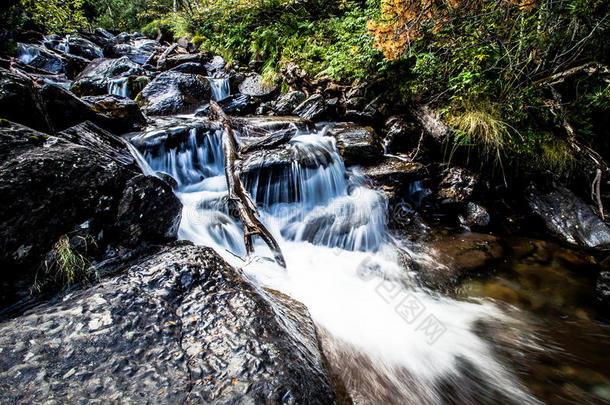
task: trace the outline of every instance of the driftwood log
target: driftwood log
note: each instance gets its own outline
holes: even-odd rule
[[[224,128],[222,136],[222,144],[225,161],[225,174],[228,191],[229,203],[233,205],[242,223],[246,251],[249,257],[255,249],[251,238],[255,235],[260,236],[270,248],[274,255],[276,262],[280,265],[285,268],[286,266],[285,260],[278,244],[271,234],[268,230],[257,217],[258,211],[256,205],[245,188],[239,176],[239,169],[236,163],[238,159],[238,153],[237,144],[230,120],[219,105],[215,101],[210,101],[210,108],[213,118],[221,122]]]

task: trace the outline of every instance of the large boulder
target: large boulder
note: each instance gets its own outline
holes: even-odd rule
[[[140,130],[146,126],[147,122],[145,117],[140,110],[137,104],[132,100],[114,95],[105,95],[101,96],[91,96],[83,97],[83,100],[91,104],[95,111],[108,117],[110,129],[116,133],[125,133]]]
[[[40,94],[50,121],[55,131],[60,131],[68,128],[87,120],[92,121],[108,130],[113,124],[109,118],[95,111],[92,105],[87,102],[80,99],[67,90],[59,86],[51,84],[45,84],[40,91]]]
[[[31,81],[24,77],[0,68],[0,118],[15,122],[17,122],[43,132],[52,133],[52,125],[46,113],[43,101],[38,90]]]
[[[32,402],[86,403],[99,398],[118,403],[150,403],[165,404],[188,403],[251,404],[332,404],[338,402],[317,341],[315,327],[304,306],[280,294],[254,287],[209,248],[184,246],[168,248],[122,271],[122,275],[106,279],[87,289],[75,291],[65,297],[37,307],[0,325],[0,342],[2,349],[0,360],[0,403]]]
[[[211,91],[210,84],[204,76],[168,71],[159,75],[144,88],[136,100],[144,112],[149,115],[169,115],[183,113],[191,113],[211,98]]]
[[[103,217],[108,206],[117,205],[126,181],[137,173],[138,168],[122,141],[98,128],[95,133],[73,130],[59,137],[50,137],[15,123],[1,128],[2,141],[0,175],[0,186],[3,209],[0,214],[2,250],[0,260],[6,270],[12,265],[39,261],[43,253],[47,252],[59,237],[96,215]]]
[[[328,128],[327,135],[334,137],[338,148],[344,160],[346,166],[371,164],[380,161],[383,155],[383,147],[379,138],[373,128],[360,126],[355,124],[341,123],[332,126]]]
[[[602,248],[610,245],[610,229],[593,211],[588,205],[568,189],[562,186],[554,186],[547,190],[542,191],[532,183],[526,190],[525,197],[533,215],[541,219],[549,232],[568,243],[591,248]]]
[[[84,38],[78,36],[68,35],[66,39],[67,52],[72,54],[78,56],[91,60],[104,57],[103,51],[101,47],[90,41]]]
[[[108,88],[110,84],[118,80],[130,77],[138,77],[147,74],[140,66],[126,57],[116,59],[97,59],[93,61],[76,77],[71,89],[77,96],[95,95],[100,95],[108,93]]]
[[[142,230],[140,241],[154,243],[160,239],[153,235],[161,234],[158,218],[164,217],[161,223],[169,225],[166,232],[169,236],[173,231],[171,225],[180,214],[175,204],[166,207],[151,203],[151,198],[138,197],[140,201],[124,207],[141,210],[137,214],[123,209],[119,219],[118,208],[124,197],[126,183],[140,172],[124,141],[89,122],[58,133],[57,137],[49,136],[17,124],[6,123],[0,129],[2,144],[0,151],[0,198],[3,208],[0,214],[0,264],[3,270],[2,290],[0,294],[0,301],[10,301],[16,286],[31,285],[34,276],[45,255],[62,235],[70,234],[86,225],[88,235],[102,251],[105,246],[118,246],[123,244],[121,233],[114,224],[120,222],[120,229],[130,228],[127,219],[133,219]]]
[[[276,86],[267,84],[264,81],[262,76],[256,73],[249,73],[245,78],[238,86],[240,93],[250,96],[261,97],[268,96],[276,90]]]

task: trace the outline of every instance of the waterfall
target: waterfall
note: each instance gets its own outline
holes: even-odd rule
[[[222,101],[230,96],[230,81],[228,77],[219,78],[207,77],[207,79],[211,86],[212,96],[215,101]]]
[[[286,259],[287,268],[283,269],[270,260],[271,252],[257,240],[257,256],[246,262],[241,227],[225,205],[227,195],[220,130],[198,126],[161,136],[153,131],[132,138],[151,169],[172,175],[179,183],[177,194],[184,206],[179,236],[199,244],[213,247],[257,285],[278,290],[304,303],[317,325],[324,354],[356,403],[416,403],[420,404],[459,403],[539,403],[527,391],[509,367],[503,363],[477,330],[482,323],[507,327],[517,322],[489,302],[465,302],[438,295],[416,284],[412,272],[405,264],[413,255],[405,245],[390,236],[387,227],[387,200],[381,192],[369,186],[367,178],[358,172],[346,169],[332,139],[315,130],[296,135],[278,150],[251,155],[245,159],[244,183],[258,204],[262,220],[278,241]],[[416,184],[413,191],[416,195],[422,185]]]
[[[128,76],[123,78],[116,79],[108,82],[107,87],[108,94],[120,96],[126,98],[128,97],[128,91],[127,87],[128,81]]]
[[[25,64],[29,64],[35,59],[39,56],[40,52],[37,47],[28,45],[26,44],[18,43],[18,58]]]

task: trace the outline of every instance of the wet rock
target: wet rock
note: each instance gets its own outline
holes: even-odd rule
[[[97,112],[92,105],[87,102],[80,99],[70,92],[56,85],[48,84],[43,86],[40,92],[41,98],[45,106],[45,109],[55,131],[60,131],[87,120],[94,122],[98,125],[106,129],[111,129],[118,123],[113,123],[108,117]]]
[[[314,94],[308,98],[300,104],[293,110],[293,114],[297,115],[302,118],[307,119],[317,119],[323,117],[327,110],[323,95],[318,94]]]
[[[211,90],[210,85],[206,79],[202,76],[188,74],[175,72],[163,72],[158,76],[144,88],[136,100],[144,112],[149,115],[169,115],[183,113],[191,113],[211,98]]]
[[[88,289],[78,290],[64,297],[32,309],[29,313],[0,324],[0,342],[3,352],[0,361],[0,375],[4,383],[0,387],[0,401],[5,403],[50,401],[80,403],[95,397],[122,403],[251,403],[283,404],[287,403],[335,404],[335,395],[317,342],[315,327],[304,306],[279,294],[253,287],[208,247],[178,246],[163,250],[122,271],[122,275],[106,279]]]
[[[284,95],[278,100],[273,108],[274,112],[279,115],[287,115],[294,111],[297,106],[303,102],[307,98],[304,92],[298,91],[291,91]]]
[[[105,95],[101,96],[91,96],[83,97],[83,100],[93,105],[93,109],[97,112],[106,116],[111,120],[107,123],[113,132],[120,134],[143,129],[147,123],[146,119],[135,102],[126,98],[113,95]]]
[[[464,233],[464,234],[440,236],[429,244],[430,254],[436,259],[437,263],[422,267],[419,274],[420,278],[428,285],[445,287],[456,284],[469,272],[483,267],[494,261],[503,257],[504,251],[498,237],[490,235],[477,233]]]
[[[117,226],[121,242],[127,246],[136,246],[143,241],[158,243],[168,242],[176,239],[182,213],[182,205],[168,184],[159,178],[152,176],[139,175],[132,178],[126,184],[118,207],[117,218]]]
[[[20,125],[11,123],[0,129],[3,146],[0,150],[0,193],[3,209],[0,213],[0,262],[5,270],[19,265],[36,264],[62,234],[70,233],[77,225],[89,220],[93,229],[99,230],[114,222],[113,215],[122,194],[125,183],[139,171],[137,166],[122,140],[90,123],[58,133],[58,137],[51,137]],[[21,272],[7,275],[21,279],[33,275],[26,269]]]
[[[595,298],[598,305],[601,308],[603,316],[607,318],[610,317],[610,270],[606,269],[600,273],[597,279],[596,284]]]
[[[42,99],[37,88],[35,88],[31,81],[24,77],[0,68],[0,118],[19,123],[40,131],[48,133],[53,133],[52,125],[46,113]]]
[[[592,248],[602,248],[610,245],[610,229],[593,211],[588,205],[568,189],[562,186],[553,186],[548,190],[542,191],[532,184],[526,190],[525,197],[533,214],[542,220],[549,232],[561,239],[569,243]]]
[[[394,116],[389,118],[385,123],[386,133],[384,140],[387,153],[408,152],[417,147],[419,139],[422,131],[412,122],[401,117]]]
[[[62,73],[66,70],[61,56],[50,50],[40,45],[34,44],[18,44],[18,58],[24,63],[30,66],[52,73]]]
[[[162,172],[156,172],[155,175],[160,179],[166,183],[168,185],[175,191],[178,187],[178,183],[176,179],[170,175],[166,173]]]
[[[247,121],[249,126],[260,129],[265,132],[290,131],[295,134],[300,131],[305,132],[309,132],[314,130],[315,126],[313,122],[309,120],[295,117],[274,117],[255,116],[243,118]],[[243,134],[247,136],[248,134]]]
[[[171,71],[182,73],[186,73],[193,74],[203,75],[207,74],[206,68],[201,63],[195,62],[186,62],[172,68]]]
[[[112,39],[116,36],[102,28],[99,27],[95,29],[95,34],[98,36],[108,39]]]
[[[263,83],[263,79],[261,75],[254,73],[249,73],[245,78],[242,83],[240,83],[238,88],[240,93],[250,96],[261,97],[268,96],[276,90],[276,86]]]
[[[143,76],[146,72],[138,65],[130,60],[126,56],[118,59],[97,59],[91,62],[75,79],[75,81],[70,90],[79,96],[96,95],[100,95],[108,93],[108,88],[109,84],[121,79],[131,76]]]
[[[184,64],[189,63],[204,64],[209,57],[209,54],[203,53],[194,54],[182,53],[184,54],[171,55],[158,62],[158,68],[162,70],[168,70]],[[205,71],[203,74],[205,75]]]
[[[379,99],[375,99],[368,104],[362,109],[359,108],[355,109],[350,108],[349,103],[346,107],[345,115],[345,119],[361,123],[370,124],[374,124],[378,121],[380,117],[379,110],[380,106],[379,103]]]
[[[409,162],[396,157],[388,156],[384,156],[380,163],[363,168],[362,172],[377,186],[391,189],[400,192],[411,183],[415,181],[421,180],[427,176],[428,172],[425,166],[420,163],[414,162]]]
[[[465,227],[470,229],[473,228],[483,228],[488,226],[490,221],[490,216],[486,209],[480,205],[472,202],[468,202],[466,206],[463,214],[458,217],[460,224]]]
[[[439,185],[439,189],[436,194],[436,198],[439,200],[440,204],[446,204],[448,205],[467,202],[473,194],[478,183],[478,176],[477,176],[466,169],[457,167],[451,167],[443,171],[441,175],[442,179]]]
[[[78,56],[91,60],[98,58],[103,58],[104,56],[102,48],[90,41],[81,37],[76,36],[68,35],[66,39],[67,52],[72,54]]]
[[[371,164],[381,160],[383,154],[383,150],[381,142],[374,129],[370,127],[363,127],[358,125],[346,123],[342,123],[329,127],[327,135],[334,137],[337,142],[337,146],[344,160],[346,166]]]
[[[226,64],[225,60],[220,56],[216,55],[209,60],[205,63],[205,66],[207,70],[209,76],[214,77],[218,74],[223,72],[225,68]]]
[[[107,48],[106,56],[111,57],[126,57],[133,62],[140,65],[146,64],[146,62],[157,49],[161,48],[161,44],[157,41],[131,35],[127,34],[121,34],[114,38],[114,43]]]

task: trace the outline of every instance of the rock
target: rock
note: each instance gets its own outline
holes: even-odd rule
[[[205,53],[200,53],[194,54],[182,53],[184,54],[171,55],[158,62],[158,68],[162,70],[169,70],[186,63],[195,63],[200,65],[205,63],[209,56],[209,55]],[[205,71],[203,74],[205,75]]]
[[[222,73],[226,66],[226,62],[221,56],[215,55],[210,60],[205,63],[206,68],[209,76],[214,77],[218,74]]]
[[[140,170],[122,140],[90,123],[67,130],[56,137],[51,137],[20,125],[10,123],[0,129],[2,144],[0,151],[0,194],[3,208],[0,212],[0,262],[7,273],[3,276],[23,279],[33,275],[35,269],[27,268],[15,273],[15,265],[36,265],[62,234],[69,233],[78,225],[90,220],[93,235],[97,237],[98,232],[114,222],[114,216],[126,182]]]
[[[411,113],[418,123],[420,127],[424,130],[424,133],[428,139],[432,141],[432,143],[438,146],[444,143],[447,138],[453,133],[453,130],[446,124],[442,121],[439,112],[426,105],[421,105],[414,108]]]
[[[526,190],[525,197],[533,215],[541,219],[549,232],[568,243],[591,248],[602,248],[610,245],[610,229],[592,210],[588,205],[568,189],[562,186],[553,186],[547,191],[540,191],[533,183]]]
[[[383,150],[381,142],[374,129],[370,127],[363,127],[358,125],[346,123],[341,123],[329,127],[327,134],[334,137],[337,142],[337,146],[344,160],[346,166],[371,164],[380,161],[383,155]]]
[[[314,94],[308,98],[300,104],[293,110],[293,114],[297,115],[302,118],[307,119],[317,119],[323,117],[326,112],[326,105],[323,96],[319,94]]]
[[[439,185],[439,188],[436,194],[436,197],[441,204],[452,205],[450,204],[466,203],[472,196],[478,183],[478,176],[465,169],[457,167],[452,167],[444,170],[441,175],[442,179]]]
[[[34,129],[48,133],[53,133],[52,123],[47,116],[43,101],[38,90],[31,81],[24,77],[0,68],[0,118],[19,123],[30,127]]]
[[[166,173],[162,172],[156,172],[155,175],[160,179],[166,183],[168,185],[175,191],[178,187],[178,183],[176,179],[170,175]]]
[[[83,97],[83,100],[93,105],[93,109],[97,112],[106,116],[110,119],[108,124],[112,132],[120,134],[143,129],[147,123],[146,119],[135,102],[129,99],[113,95],[105,95],[101,96],[91,96]]]
[[[388,119],[385,124],[386,134],[384,140],[385,148],[387,153],[393,153],[408,152],[417,147],[421,135],[421,131],[414,123],[403,118],[394,116]]]
[[[114,43],[109,46],[106,53],[108,57],[126,57],[133,62],[140,65],[143,65],[157,49],[161,48],[161,44],[157,41],[125,34],[121,34],[114,38]]]
[[[61,73],[66,71],[62,58],[59,55],[52,51],[51,51],[40,45],[32,44],[24,44],[18,43],[18,58],[24,63],[28,65],[45,71],[51,73]]]
[[[498,237],[486,234],[472,233],[464,233],[464,234],[440,236],[429,245],[431,255],[435,258],[437,263],[420,269],[419,276],[428,285],[445,287],[456,284],[469,272],[487,265],[492,261],[503,257],[504,251]]]
[[[33,402],[84,403],[93,398],[103,398],[119,403],[148,403],[167,404],[186,403],[253,404],[257,403],[276,404],[293,403],[330,404],[337,403],[330,378],[317,342],[315,326],[303,305],[284,296],[252,286],[230,267],[209,247],[178,246],[165,249],[121,271],[122,275],[108,278],[89,288],[75,291],[65,297],[34,308],[24,315],[0,324],[0,342],[3,352],[0,358],[0,403]]]
[[[175,67],[173,67],[170,71],[182,73],[196,74],[201,75],[206,75],[207,71],[203,64],[196,62],[187,62],[180,64]]]
[[[91,62],[75,79],[75,81],[70,90],[80,97],[90,95],[97,95],[108,94],[108,85],[120,79],[132,76],[143,76],[146,72],[138,65],[126,57],[122,57],[118,59],[97,59]]]
[[[178,46],[190,53],[195,52],[196,48],[194,44],[189,39],[185,37],[181,37],[177,42]]]
[[[350,100],[361,100],[359,99],[352,99],[348,100],[346,107],[345,115],[345,119],[361,123],[373,125],[373,124],[377,124],[380,118],[379,107],[380,109],[379,101],[379,97],[368,104],[363,107],[365,108],[360,107],[361,103],[358,103],[358,106],[355,105],[353,106],[350,105]],[[363,98],[361,102],[366,102]]]
[[[112,122],[108,117],[97,112],[92,105],[80,99],[70,92],[56,85],[48,84],[41,88],[40,94],[50,121],[55,131],[59,131],[66,129],[84,121],[89,120],[106,129],[112,129],[117,123]]]
[[[250,96],[261,97],[268,96],[276,90],[276,86],[263,83],[263,79],[262,76],[256,73],[249,73],[243,81],[239,86],[239,92],[246,95]]]
[[[461,225],[469,229],[474,228],[483,228],[488,226],[490,221],[490,216],[486,209],[480,205],[472,202],[468,202],[466,206],[464,214],[458,216],[458,219]]]
[[[126,184],[118,207],[117,218],[117,226],[121,241],[127,246],[136,246],[142,241],[161,243],[176,240],[182,213],[182,205],[168,184],[159,178],[152,176],[139,175],[132,178]]]
[[[174,72],[169,71],[159,75],[143,89],[136,101],[147,115],[168,115],[184,113],[192,113],[205,102],[210,100],[211,96],[211,90],[210,85],[207,80],[203,76]]]
[[[90,41],[81,37],[70,35],[66,37],[67,52],[72,54],[78,56],[91,60],[98,58],[103,58],[104,54],[102,48]]]
[[[603,270],[599,275],[596,281],[596,287],[595,296],[597,305],[601,308],[603,316],[607,317],[610,316],[610,270]]]
[[[295,117],[275,117],[253,116],[244,118],[250,126],[269,132],[290,131],[295,134],[300,131],[303,132],[310,132],[314,130],[315,126],[313,122],[309,120]],[[243,134],[247,136],[249,134]]]
[[[412,182],[424,179],[428,175],[428,171],[426,167],[420,163],[414,162],[408,162],[396,157],[388,156],[384,156],[382,161],[378,164],[365,167],[362,171],[376,186],[393,189],[400,192],[411,184]]]
[[[279,115],[287,115],[294,111],[297,106],[303,102],[307,98],[304,92],[298,91],[291,91],[284,95],[278,100],[273,108],[274,112]]]
[[[111,39],[115,38],[115,35],[102,28],[99,27],[95,29],[95,34],[98,36],[103,37],[107,39]]]

